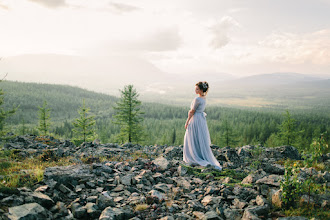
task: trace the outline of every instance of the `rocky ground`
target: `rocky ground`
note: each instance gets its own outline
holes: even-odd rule
[[[42,155],[50,157],[72,157],[76,165],[46,168],[43,181],[30,188],[24,187],[9,191],[0,192],[0,219],[126,219],[220,219],[308,219],[304,217],[289,218],[281,217],[281,214],[272,211],[274,205],[281,206],[280,182],[283,177],[285,170],[281,162],[288,158],[295,160],[300,160],[301,156],[295,148],[290,146],[283,146],[275,148],[268,148],[252,146],[244,146],[237,149],[212,147],[214,154],[223,167],[223,171],[219,172],[211,167],[189,167],[182,162],[182,146],[144,146],[128,144],[120,145],[112,144],[84,143],[76,148],[70,141],[62,141],[51,138],[41,140],[34,136],[20,136],[3,145],[5,149],[15,150],[16,154],[22,157],[34,157]],[[302,168],[298,178],[305,179],[308,172],[313,174],[316,181],[330,187],[330,174],[326,171],[309,170]],[[323,195],[313,195],[312,202],[319,207],[329,209],[330,193]],[[330,154],[321,157],[327,167],[330,163]]]

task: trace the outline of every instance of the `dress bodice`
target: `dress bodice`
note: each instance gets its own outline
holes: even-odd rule
[[[206,105],[206,101],[205,99],[200,97],[196,97],[192,102],[191,105],[191,109],[195,110],[197,112],[203,112],[205,109]]]

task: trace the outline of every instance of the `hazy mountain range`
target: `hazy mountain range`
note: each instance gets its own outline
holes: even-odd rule
[[[140,94],[140,100],[147,101],[183,105],[187,105],[195,95],[194,92],[194,85],[197,81],[204,80],[208,81],[210,85],[210,90],[208,96],[208,100],[210,104],[215,104],[241,106],[300,106],[319,107],[317,106],[329,107],[330,82],[329,78],[295,73],[278,73],[264,74],[238,78],[232,75],[225,73],[209,73],[185,75],[186,74],[172,74],[164,73],[154,65],[143,59],[139,59],[135,57],[102,57],[93,58],[73,56],[54,55],[52,54],[43,55],[26,55],[6,58],[1,60],[0,65],[0,71],[1,75],[8,73],[7,79],[28,82],[39,82],[55,84],[63,84],[77,86],[91,90],[112,95],[119,96],[119,89],[122,89],[124,85],[133,84],[137,89]]]

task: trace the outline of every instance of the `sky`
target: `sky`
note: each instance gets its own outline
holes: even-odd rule
[[[165,76],[186,78],[207,75],[214,78],[242,77],[252,75],[279,72],[291,72],[330,77],[330,0],[124,0],[0,0],[0,67],[0,73],[8,71],[8,79],[24,81],[37,81],[66,83],[68,81],[85,86],[95,81],[99,81],[99,87],[111,80],[121,79],[119,85],[123,84],[125,79],[139,80],[139,76],[146,78],[157,78]],[[77,77],[83,78],[75,83]]]

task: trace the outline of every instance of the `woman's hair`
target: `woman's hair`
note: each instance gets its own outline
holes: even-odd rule
[[[196,87],[197,85],[201,91],[202,90],[205,94],[205,96],[208,91],[209,87],[209,86],[207,82],[205,80],[204,82],[200,82],[196,83]]]

